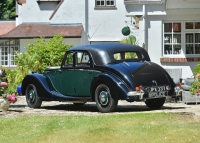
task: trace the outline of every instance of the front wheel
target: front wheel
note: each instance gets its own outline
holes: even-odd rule
[[[119,100],[115,99],[112,98],[110,89],[107,85],[103,84],[99,84],[101,85],[98,85],[95,91],[95,99],[97,107],[99,111],[105,113],[114,111],[117,106],[118,102],[118,101]]]
[[[165,99],[167,98],[154,98],[152,99],[147,99],[145,103],[150,109],[158,109],[162,107],[165,102]]]
[[[26,99],[27,103],[30,108],[37,108],[41,107],[42,101],[42,100],[39,96],[38,98],[37,91],[35,85],[31,84],[29,84],[26,89]]]

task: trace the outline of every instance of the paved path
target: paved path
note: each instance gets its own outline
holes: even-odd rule
[[[75,106],[71,103],[65,102],[54,102],[56,101],[50,102],[43,102],[42,107],[38,109],[33,109],[28,107],[24,96],[18,96],[18,101],[14,104],[12,104],[7,112],[1,112],[0,110],[0,117],[9,117],[24,116],[29,115],[27,116],[38,115],[71,115],[71,114],[75,115],[79,114],[86,115],[92,115],[90,116],[97,115],[102,115],[106,114],[100,113],[96,107],[95,103],[88,103],[81,107]],[[111,113],[106,113],[109,114],[117,114],[138,113],[144,113],[165,112],[173,112],[175,113],[180,112],[187,113],[191,113],[195,116],[194,117],[200,120],[200,104],[196,105],[197,104],[191,104],[187,105],[181,102],[175,103],[168,103],[166,102],[162,108],[158,110],[151,110],[146,106],[144,102],[134,102],[130,103],[125,101],[119,101],[118,107],[117,107],[116,111]]]

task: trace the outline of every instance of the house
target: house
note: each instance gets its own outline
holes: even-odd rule
[[[152,61],[164,67],[171,74],[173,78],[177,79],[181,77],[186,78],[193,76],[193,70],[200,60],[200,0],[127,0],[18,0],[17,8],[16,27],[12,30],[5,34],[0,36],[0,40],[11,39],[17,39],[19,44],[19,51],[24,51],[24,46],[33,41],[33,38],[42,36],[48,38],[53,37],[53,34],[58,33],[64,34],[65,42],[71,44],[76,45],[107,42],[118,42],[125,37],[121,32],[122,28],[128,26],[131,31],[130,35],[136,36],[140,46],[143,46],[148,52]],[[13,64],[7,65],[10,61],[4,63],[5,65],[10,66]]]

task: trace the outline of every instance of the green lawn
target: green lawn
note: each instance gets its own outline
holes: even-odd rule
[[[68,143],[189,143],[187,142],[196,143],[200,143],[200,122],[194,119],[192,115],[186,114],[158,113],[137,113],[135,114],[120,114],[116,115],[105,114],[93,116],[76,115],[58,116],[27,116],[10,118],[0,117],[0,143]]]

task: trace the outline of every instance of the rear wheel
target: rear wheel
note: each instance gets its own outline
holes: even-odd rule
[[[147,99],[145,103],[150,109],[158,109],[162,107],[165,102],[165,98],[155,98],[151,99]]]
[[[41,107],[42,101],[42,100],[39,96],[38,98],[37,91],[35,85],[31,84],[29,84],[26,89],[26,99],[27,103],[30,108],[37,108]]]
[[[114,111],[117,106],[118,102],[118,101],[119,100],[115,99],[112,98],[110,89],[107,85],[103,84],[99,84],[101,85],[98,85],[95,91],[95,99],[97,107],[99,111],[105,113]]]

